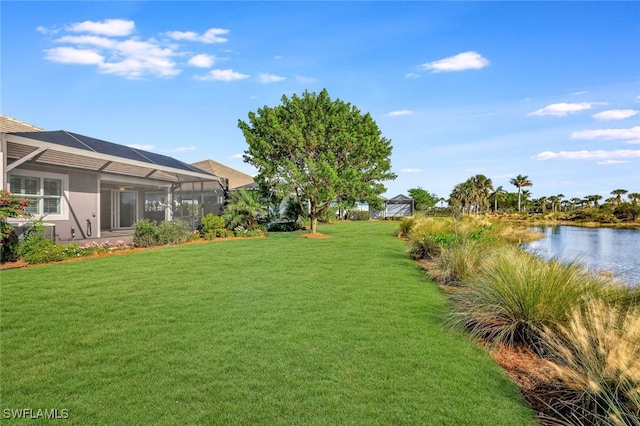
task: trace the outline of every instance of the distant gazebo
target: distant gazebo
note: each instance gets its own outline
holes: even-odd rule
[[[414,213],[414,200],[410,197],[400,194],[392,198],[388,199],[381,197],[383,201],[384,210],[371,212],[371,217],[375,219],[390,217],[403,217],[412,216]]]

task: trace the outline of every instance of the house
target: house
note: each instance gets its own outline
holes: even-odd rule
[[[215,175],[226,178],[228,181],[228,188],[231,190],[242,188],[248,188],[248,189],[257,187],[253,177],[247,174],[222,164],[210,159],[205,160],[194,163],[192,165],[202,170]]]
[[[411,198],[400,194],[390,199],[388,199],[382,196],[378,196],[382,204],[383,208],[382,210],[376,210],[365,201],[358,201],[350,208],[346,210],[338,210],[338,218],[345,218],[348,211],[369,211],[371,219],[383,219],[389,217],[399,217],[412,216],[414,212],[414,200]],[[338,204],[334,202],[332,206],[337,206]]]
[[[376,219],[391,217],[403,217],[412,216],[414,213],[414,200],[407,196],[401,194],[389,199],[383,199],[384,210],[380,211],[371,211],[371,218]]]
[[[175,194],[175,198],[177,208],[174,213],[174,217],[193,222],[196,227],[199,217],[211,213],[220,216],[228,195],[228,191],[243,188],[255,189],[257,186],[251,176],[232,168],[212,160],[208,159],[191,164],[192,166],[223,179],[226,184],[222,186],[217,182],[204,182],[200,185],[196,182],[191,182],[183,183]],[[194,216],[194,205],[196,212],[200,212]]]
[[[48,131],[0,114],[0,187],[32,202],[26,210],[34,216],[55,227],[56,240],[69,241],[75,239],[100,238],[102,234],[116,230],[131,229],[136,221],[145,218],[158,221],[181,217],[198,218],[210,211],[218,211],[224,203],[224,194],[228,186],[228,180],[171,157],[137,149],[63,130]]]

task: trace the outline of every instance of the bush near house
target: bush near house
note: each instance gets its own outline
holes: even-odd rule
[[[353,210],[348,213],[348,219],[352,221],[367,221],[371,219],[370,212],[368,211],[363,211]]]
[[[220,216],[214,215],[210,213],[206,215],[202,218],[201,223],[199,229],[201,237],[208,240],[211,240],[217,237],[221,237],[226,236],[225,221],[224,217]]]
[[[144,219],[136,222],[134,225],[133,242],[134,246],[146,248],[155,246],[159,244],[159,230],[157,225],[155,222],[148,219]]]
[[[17,236],[15,232],[15,228],[6,222],[7,218],[25,217],[29,215],[25,211],[25,207],[29,205],[29,200],[24,199],[14,196],[8,191],[4,190],[0,190],[0,262],[12,262],[17,260],[19,256],[18,249],[19,244]]]

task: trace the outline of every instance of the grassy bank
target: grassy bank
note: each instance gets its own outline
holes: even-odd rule
[[[594,274],[577,263],[562,263],[556,260],[546,261],[522,250],[512,241],[524,241],[520,230],[504,223],[495,223],[483,218],[466,217],[462,220],[418,217],[406,220],[398,226],[397,233],[408,237],[411,253],[426,267],[433,278],[441,282],[455,305],[450,318],[452,323],[484,342],[500,348],[511,347],[514,353],[525,354],[527,363],[532,367],[524,374],[535,378],[533,387],[524,390],[530,403],[545,410],[552,424],[640,425],[640,291],[615,282],[612,278]],[[514,355],[515,364],[524,362]]]
[[[295,234],[271,234],[269,238],[220,242],[155,249],[124,255],[1,272],[1,347],[2,409],[67,409],[70,424],[468,424],[507,425],[535,423],[534,416],[507,375],[484,352],[461,336],[451,332],[442,322],[451,306],[438,288],[424,279],[424,273],[405,252],[405,242],[389,236],[397,224],[365,222],[320,227],[329,239],[304,239]]]

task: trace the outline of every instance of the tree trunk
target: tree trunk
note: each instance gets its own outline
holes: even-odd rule
[[[318,219],[315,215],[310,217],[311,225],[310,234],[316,234],[317,232],[317,223]]]

